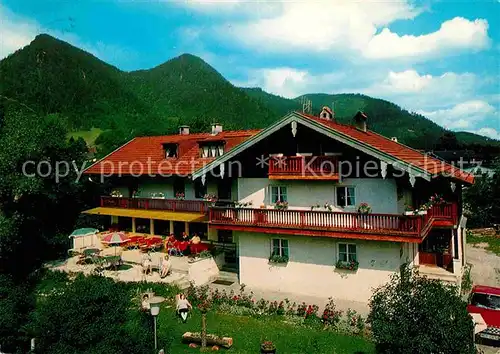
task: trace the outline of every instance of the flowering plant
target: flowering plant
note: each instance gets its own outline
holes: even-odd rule
[[[205,299],[198,304],[198,308],[202,313],[206,313],[210,310],[211,306],[211,303],[209,299]]]
[[[436,194],[430,197],[429,202],[432,205],[441,204],[445,203],[445,202],[444,198],[436,193]]]
[[[334,210],[333,208],[335,207],[331,204],[327,202],[324,204],[324,208],[329,211],[330,211],[330,212]]]
[[[361,214],[367,214],[371,213],[371,208],[369,204],[365,202],[362,202],[358,207],[357,211]]]
[[[347,261],[343,261],[339,260],[336,264],[336,268],[341,269],[356,271],[357,270],[359,266],[359,262],[355,260]]]
[[[160,192],[154,192],[150,194],[151,198],[155,198],[164,199],[164,193]]]
[[[282,210],[287,210],[288,208],[288,202],[284,201],[280,201],[278,200],[275,204],[275,206],[274,204],[275,209]]]
[[[413,207],[413,206],[406,204],[405,207],[405,212],[413,212],[415,211]]]
[[[246,202],[240,202],[236,201],[235,203],[235,207],[238,208],[245,208],[253,205],[253,202],[252,201]]]
[[[261,349],[264,350],[268,351],[269,350],[275,350],[276,348],[273,342],[271,341],[264,341],[261,345]]]
[[[185,193],[181,192],[177,192],[175,195],[175,198],[178,200],[184,200],[185,198]]]
[[[330,296],[328,304],[325,307],[321,320],[326,325],[331,325],[335,326],[336,325],[340,322],[342,314],[342,311],[338,310],[336,310],[336,306],[332,298]]]
[[[215,195],[209,194],[205,194],[203,198],[204,200],[208,202],[215,203],[217,201],[217,197]]]
[[[118,190],[113,190],[110,195],[113,197],[122,197],[122,195],[120,191]]]
[[[318,203],[317,205],[312,205],[311,207],[311,211],[312,211],[316,208],[320,208],[321,207]]]
[[[269,262],[274,263],[287,263],[289,260],[288,256],[273,255],[269,258]]]

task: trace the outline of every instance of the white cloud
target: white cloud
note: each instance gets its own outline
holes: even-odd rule
[[[38,27],[37,24],[31,21],[24,20],[20,21],[9,11],[0,5],[0,59],[1,59],[30,43],[38,31]]]
[[[488,36],[488,22],[482,19],[478,19],[471,21],[461,17],[456,17],[451,20],[443,22],[439,30],[435,32],[419,36],[407,35],[401,36],[385,27],[381,33],[374,36],[369,42],[364,53],[365,57],[376,59],[385,59],[402,57],[411,58],[419,57],[422,58],[434,57],[456,51],[466,50],[475,51],[488,48],[490,44],[490,40]]]
[[[281,2],[281,10],[274,16],[244,23],[232,24],[233,30],[231,34],[248,45],[258,48],[263,47],[267,50],[313,50],[319,52],[329,51],[333,49],[356,49],[361,50],[375,34],[377,26],[388,24],[398,19],[411,19],[419,12],[406,2],[400,1],[381,2],[371,1],[349,1],[345,0],[327,1],[320,1],[296,2]],[[228,35],[223,27],[221,34]]]
[[[477,126],[478,123],[482,122],[487,118],[496,120],[498,123],[499,113],[495,107],[484,101],[480,100],[473,100],[457,104],[450,108],[433,111],[418,111],[416,112],[429,118],[448,129],[469,130]],[[485,129],[492,129],[490,128],[482,128]]]
[[[369,0],[359,1],[333,0],[327,1],[317,0],[304,2],[300,1],[279,2],[275,4],[274,11],[268,11],[266,16],[260,16],[256,19],[240,20],[233,18],[226,24],[217,28],[218,35],[227,39],[235,39],[254,50],[277,52],[312,51],[316,54],[325,53],[333,53],[375,60],[404,58],[416,61],[434,57],[438,57],[465,50],[475,51],[487,48],[490,44],[488,33],[488,22],[483,19],[470,20],[459,17],[443,22],[437,31],[417,36],[413,35],[400,35],[391,31],[386,26],[396,21],[413,19],[423,11],[413,6],[409,0],[383,2]]]
[[[493,128],[485,127],[486,128],[481,128],[477,130],[469,130],[469,132],[485,136],[493,139],[500,140],[500,131]]]
[[[358,90],[365,94],[392,100],[408,109],[412,110],[435,109],[444,105],[448,106],[469,100],[473,98],[477,91],[483,84],[483,80],[471,73],[462,73],[446,72],[438,76],[434,76],[429,74],[420,74],[413,69],[400,72],[389,71],[386,77],[379,83],[374,84],[367,88],[362,88]]]

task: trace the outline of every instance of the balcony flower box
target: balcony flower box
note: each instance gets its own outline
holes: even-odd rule
[[[354,271],[357,271],[359,267],[359,262],[353,260],[351,261],[342,261],[338,260],[336,264],[336,268],[339,269]]]
[[[360,214],[370,214],[372,210],[369,204],[365,202],[362,202],[358,207],[357,212]]]

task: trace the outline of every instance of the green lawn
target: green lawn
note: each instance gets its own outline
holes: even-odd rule
[[[500,237],[490,236],[482,236],[472,233],[469,232],[466,237],[466,240],[468,244],[488,243],[488,245],[486,249],[500,256]]]
[[[273,341],[277,348],[277,353],[302,354],[302,353],[327,354],[333,353],[337,354],[348,353],[374,353],[374,345],[362,337],[350,336],[328,331],[296,326],[285,323],[285,317],[264,317],[259,319],[245,316],[239,316],[209,312],[207,316],[207,333],[215,334],[221,336],[232,337],[234,341],[233,346],[230,350],[224,350],[229,353],[250,354],[258,353],[262,341],[269,340]],[[189,348],[187,344],[181,344],[182,334],[186,332],[201,332],[201,315],[197,310],[193,311],[186,324],[176,318],[173,307],[167,308],[163,307],[158,318],[158,338],[159,348],[164,348],[172,353],[190,353],[199,352],[199,349]]]
[[[104,131],[98,128],[91,128],[91,130],[87,131],[79,131],[68,133],[68,138],[73,137],[74,139],[78,139],[80,137],[84,139],[88,146],[93,146],[95,143],[95,141],[99,135]]]

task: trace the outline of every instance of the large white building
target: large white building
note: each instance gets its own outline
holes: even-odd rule
[[[370,298],[373,288],[382,285],[407,262],[433,277],[457,283],[464,264],[465,220],[462,216],[461,186],[474,183],[473,176],[461,170],[373,132],[367,128],[368,118],[361,111],[354,117],[352,126],[336,123],[330,110],[325,107],[318,117],[296,112],[291,113],[264,130],[225,132],[219,124],[214,124],[210,133],[190,134],[188,127],[181,127],[178,135],[136,138],[88,168],[84,173],[108,178],[114,186],[113,196],[101,197],[101,207],[85,211],[90,214],[110,215],[114,223],[125,229],[163,235],[182,232],[197,233],[207,240],[234,245],[239,281],[249,286],[301,294],[365,301]],[[408,215],[407,206],[423,210]]]

